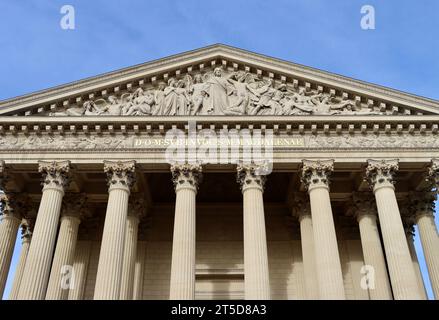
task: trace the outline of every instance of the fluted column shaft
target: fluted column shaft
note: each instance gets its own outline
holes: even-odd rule
[[[54,249],[64,190],[68,183],[68,179],[67,175],[71,164],[67,161],[61,162],[46,162],[40,161],[39,171],[43,173],[44,185],[40,204],[36,220],[33,234],[19,291],[18,299],[23,300],[40,300],[44,299],[48,282]]]
[[[376,219],[378,218],[373,214],[361,214],[357,218],[360,231],[361,243],[365,265],[372,266],[374,271],[373,288],[369,287],[369,292],[371,300],[392,300],[393,297],[386,266],[384,254],[381,243]]]
[[[98,266],[94,297],[95,300],[117,300],[120,296],[120,290],[122,275],[122,268],[126,223],[128,208],[128,203],[135,165],[135,161],[125,162],[111,162],[109,161],[104,163],[104,169],[108,176],[109,185],[109,194],[101,247]]]
[[[413,236],[414,232],[414,228],[413,227],[413,231],[407,231],[406,233],[407,241],[413,268],[415,272],[418,290],[420,297],[421,300],[426,300],[428,299],[426,290],[422,274],[420,267],[419,262],[414,243],[414,239]]]
[[[1,217],[0,226],[0,296],[2,298],[8,276],[9,271],[12,257],[17,236],[18,231],[21,221],[21,219],[13,215],[6,214]]]
[[[170,300],[190,300],[194,299],[195,287],[195,220],[196,205],[195,200],[196,196],[196,192],[195,188],[187,188],[183,187],[176,190],[176,199],[174,225],[171,269],[170,292]]]
[[[433,214],[427,213],[417,215],[416,219],[416,223],[417,223],[421,241],[430,279],[431,285],[436,299],[439,300],[439,238]]]
[[[73,259],[74,257],[80,220],[78,216],[72,216],[66,215],[61,217],[61,221],[58,238],[51,270],[48,287],[46,295],[46,300],[67,300],[69,291],[71,285],[75,285],[75,278],[73,266]],[[70,279],[64,279],[64,277],[70,277]],[[65,268],[70,266],[70,270]]]
[[[142,297],[143,291],[144,269],[145,260],[146,244],[144,241],[142,241],[138,243],[137,248],[136,260],[135,264],[134,277],[133,296],[133,300],[142,300],[143,296]]]
[[[134,275],[134,271],[137,251],[137,241],[139,220],[138,216],[134,215],[128,215],[126,223],[126,229],[124,245],[124,252],[122,272],[122,277],[120,295],[120,300],[132,300],[133,298]]]
[[[398,169],[398,165],[397,161],[387,161],[369,160],[366,174],[373,189],[375,196],[378,213],[389,271],[394,297],[396,300],[407,299],[420,299],[418,284],[403,226],[393,186],[393,174]]]
[[[263,197],[263,189],[266,177],[256,174],[258,168],[254,165],[240,165],[238,168],[238,182],[240,183],[243,195],[244,248],[244,268],[245,300],[268,300],[271,296],[268,261],[266,233]]]
[[[196,198],[197,188],[201,173],[201,166],[185,164],[175,165],[171,167],[176,194],[173,240],[171,269],[170,290],[170,300],[192,300],[195,296],[195,271],[196,221]]]
[[[74,276],[74,285],[69,291],[68,296],[68,300],[83,300],[84,295],[84,291],[87,277],[87,273],[90,256],[91,246],[91,241],[78,241],[76,246],[74,260],[73,264]]]
[[[313,300],[318,299],[319,295],[319,291],[318,286],[316,264],[315,257],[314,238],[313,231],[312,218],[310,213],[306,214],[301,214],[299,217],[301,239],[302,255],[306,289],[307,299]]]
[[[20,253],[19,261],[17,266],[11,290],[9,297],[9,300],[15,300],[17,299],[21,281],[22,279],[26,261],[28,253],[31,240],[31,235],[29,234],[24,234],[22,238],[22,245]]]
[[[314,240],[316,266],[320,299],[345,299],[343,278],[333,217],[329,193],[329,186],[328,176],[333,169],[333,161],[312,161],[304,160],[302,170],[302,180],[307,187],[310,199]]]

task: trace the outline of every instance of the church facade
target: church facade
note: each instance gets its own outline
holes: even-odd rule
[[[22,246],[9,299],[91,300],[192,299],[350,299],[379,300],[427,298],[413,241],[414,225],[418,227],[433,292],[439,299],[439,238],[433,215],[439,182],[439,102],[224,45],[214,45],[0,102],[0,198],[2,205],[0,228],[0,293],[3,294],[17,237],[21,237]]]

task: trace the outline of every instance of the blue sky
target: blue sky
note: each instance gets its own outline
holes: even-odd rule
[[[46,88],[170,55],[216,43],[222,43],[386,86],[439,100],[439,1],[434,0],[426,1],[317,0],[247,1],[238,0],[228,1],[162,1],[113,1],[109,0],[61,1],[28,0],[24,1],[0,1],[0,100]],[[76,29],[64,31],[60,26],[60,8],[66,4],[74,5]],[[363,30],[360,26],[361,15],[360,10],[363,5],[374,5],[376,16],[376,30]]]

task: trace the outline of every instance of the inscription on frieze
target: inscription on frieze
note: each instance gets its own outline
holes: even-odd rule
[[[160,149],[165,148],[171,144],[171,140],[164,135],[131,134],[97,135],[86,134],[68,135],[13,135],[7,134],[0,136],[0,153],[25,150],[47,151],[74,151],[113,150],[138,149]],[[275,134],[272,139],[263,139],[259,142],[253,138],[251,145],[267,143],[272,145],[274,149],[290,148],[325,149],[384,149],[388,150],[395,149],[439,149],[439,139],[434,135],[413,135],[409,134],[391,135],[359,134],[310,135],[306,134],[301,135]],[[225,142],[221,140],[218,145],[245,146],[249,141],[231,139]],[[214,142],[209,142],[204,138],[197,138],[197,144],[201,145]]]

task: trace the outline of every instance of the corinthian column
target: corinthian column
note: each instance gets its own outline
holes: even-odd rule
[[[144,279],[144,268],[145,263],[144,263],[146,252],[146,242],[144,241],[140,241],[137,246],[137,252],[135,266],[134,275],[133,298],[133,300],[142,300],[143,287]]]
[[[434,202],[436,198],[434,193],[430,191],[423,192],[411,193],[412,211],[414,214],[414,222],[417,224],[421,241],[425,259],[432,288],[436,299],[439,299],[439,237],[434,218],[435,203]]]
[[[418,286],[419,295],[421,300],[427,300],[427,294],[422,275],[414,243],[414,237],[415,231],[414,226],[414,222],[410,221],[413,219],[409,219],[409,221],[403,220],[404,229],[406,234],[407,242],[412,262],[413,268],[414,269]]]
[[[76,245],[79,225],[81,221],[81,214],[85,208],[86,194],[71,193],[67,193],[63,200],[61,222],[50,277],[46,296],[46,300],[67,300],[70,288],[75,286],[75,276],[73,266],[73,261]]]
[[[144,212],[143,198],[138,194],[136,194],[131,196],[129,203],[129,209],[126,224],[126,229],[124,247],[124,252],[120,298],[122,300],[133,300],[134,275],[137,251],[138,233],[138,229],[140,216],[142,216]]]
[[[53,162],[39,161],[39,171],[43,176],[43,190],[32,239],[18,296],[18,299],[23,300],[27,299],[32,300],[42,300],[45,296],[53,254],[62,201],[65,189],[69,183],[68,175],[70,168],[70,161]]]
[[[135,161],[120,161],[116,162],[110,161],[104,161],[104,170],[107,176],[109,187],[109,194],[101,247],[94,296],[94,300],[119,300],[122,275],[123,256],[126,224],[128,208],[128,201],[130,193],[130,189],[134,182]]]
[[[0,212],[1,221],[0,222],[0,298],[3,294],[7,280],[18,231],[22,218],[25,213],[26,201],[26,196],[16,193],[9,192],[6,194],[0,194],[0,201],[2,205],[2,212]]]
[[[417,280],[411,259],[410,253],[405,235],[403,226],[395,194],[394,182],[393,178],[394,174],[398,169],[398,160],[368,160],[368,165],[366,169],[366,175],[373,190],[375,196],[387,260],[394,297],[396,300],[409,299],[421,299],[419,292]]]
[[[382,247],[377,224],[377,211],[373,194],[367,193],[354,193],[353,197],[354,207],[354,215],[356,218],[359,225],[362,249],[365,265],[373,267],[373,281],[373,285],[369,284],[369,292],[371,300],[389,300],[393,299],[392,292],[388,276],[384,254]]]
[[[246,300],[266,300],[270,299],[271,293],[270,291],[267,245],[264,213],[263,192],[266,176],[264,175],[258,175],[259,167],[253,164],[242,164],[237,167],[237,180],[240,185],[243,194],[244,228],[244,265],[245,297]]]
[[[26,261],[28,253],[31,240],[33,227],[33,223],[27,219],[22,221],[21,227],[22,231],[21,230],[22,245],[18,265],[17,265],[11,290],[9,297],[9,300],[15,300],[17,299],[21,281],[22,279]]]
[[[315,256],[313,228],[311,214],[311,210],[309,201],[309,197],[305,194],[297,194],[295,197],[295,202],[294,215],[299,219],[300,226],[302,254],[306,291],[307,299],[314,300],[318,299],[319,295],[316,266]]]
[[[202,169],[200,165],[196,164],[176,164],[171,166],[171,170],[176,194],[172,255],[170,289],[170,300],[189,300],[194,299],[195,291],[195,243],[196,202],[196,195],[198,186],[200,182]]]
[[[310,200],[312,219],[315,249],[316,262],[316,266],[320,299],[345,299],[343,279],[337,241],[329,193],[329,183],[328,176],[333,170],[333,160],[315,161],[307,160],[303,160],[302,171],[302,182],[308,190]]]
[[[91,241],[81,240],[77,242],[75,251],[75,255],[73,264],[74,276],[74,287],[69,289],[68,300],[83,300],[85,286],[86,284],[88,267],[89,263],[91,247]]]

